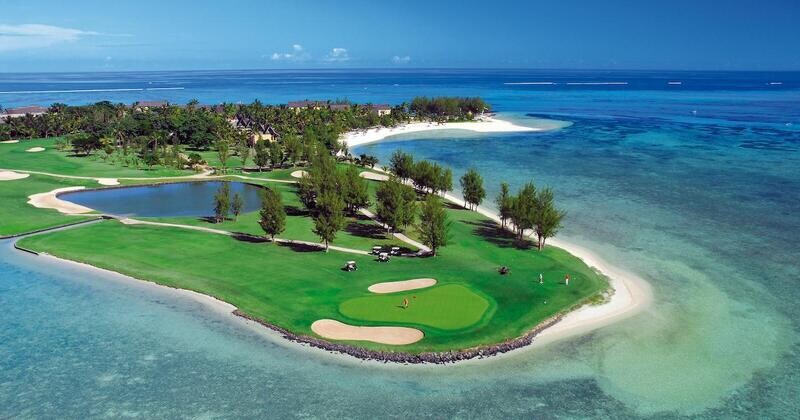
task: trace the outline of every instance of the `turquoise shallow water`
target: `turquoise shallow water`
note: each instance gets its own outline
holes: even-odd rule
[[[481,94],[509,119],[540,126],[544,119],[565,121],[546,125],[562,128],[542,133],[492,135],[440,132],[433,139],[416,135],[358,148],[385,159],[397,147],[446,164],[458,172],[473,165],[483,172],[492,196],[502,179],[517,186],[531,178],[554,187],[569,215],[563,238],[586,247],[603,258],[650,280],[656,301],[645,313],[587,335],[477,363],[443,367],[413,368],[367,364],[287,344],[189,298],[49,263],[12,250],[8,241],[0,245],[0,414],[23,417],[70,417],[138,415],[144,417],[501,417],[610,417],[793,418],[800,409],[799,283],[800,239],[800,93],[789,79],[798,80],[797,74],[554,74],[533,72],[303,75],[309,84],[260,91],[253,75],[210,86],[182,74],[173,77],[188,87],[175,100],[197,93],[205,100],[239,100],[244,91],[268,101],[334,96],[392,102],[419,93]],[[502,84],[556,77],[566,80],[631,80],[622,88],[545,88]],[[660,87],[663,79],[686,79],[681,92]],[[764,89],[763,83],[780,76],[786,83],[778,90]],[[93,100],[75,93],[70,101]],[[211,76],[197,75],[207,84]]]

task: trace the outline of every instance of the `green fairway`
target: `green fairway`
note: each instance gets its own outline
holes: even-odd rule
[[[192,171],[158,167],[151,170],[144,168],[139,169],[106,162],[100,158],[100,152],[87,156],[78,157],[55,149],[56,138],[23,140],[13,144],[0,144],[0,168],[25,170],[75,176],[98,177],[107,177],[111,178],[122,177],[158,177],[184,175],[192,175]],[[40,152],[26,152],[26,150],[34,147],[42,147],[46,150]]]
[[[36,175],[32,175],[26,178],[10,181],[0,181],[0,236],[5,236],[18,234],[67,224],[82,220],[87,220],[87,216],[64,215],[55,210],[49,209],[41,209],[34,207],[27,203],[29,195],[51,191],[55,189],[76,186],[98,186],[97,182],[89,180],[63,179]]]
[[[398,323],[408,325],[415,325],[426,326],[443,330],[456,330],[470,327],[478,323],[490,307],[489,301],[463,285],[457,284],[449,284],[421,290],[356,298],[345,301],[339,307],[340,312],[345,316],[357,321],[367,320],[382,323]],[[403,308],[403,299],[407,299],[409,303],[408,307]]]
[[[22,239],[20,245],[170,286],[198,291],[231,303],[247,314],[301,334],[313,335],[309,327],[316,319],[331,318],[357,325],[407,325],[422,329],[426,338],[416,343],[400,347],[364,342],[351,343],[365,348],[414,352],[451,350],[501,342],[525,333],[549,317],[595,297],[608,287],[605,280],[575,257],[560,249],[549,247],[540,252],[509,247],[511,239],[488,220],[473,212],[450,209],[452,243],[435,258],[394,258],[390,263],[376,263],[373,257],[242,241],[230,237],[182,229],[147,226],[126,226],[113,221]],[[456,285],[467,293],[445,294],[439,308],[432,298],[409,320],[351,313],[354,298],[380,306],[381,297],[366,291],[372,283],[435,277],[441,284],[424,292],[437,296],[446,285]],[[356,260],[359,271],[347,272],[340,269],[346,260]],[[502,277],[496,272],[499,265],[509,265],[512,272]],[[561,281],[567,272],[573,279],[568,287]],[[388,295],[384,298],[408,295],[423,295],[419,292]],[[537,284],[540,271],[545,275],[545,285]],[[481,300],[490,306],[481,311]],[[468,296],[469,305],[460,304]],[[446,313],[444,320],[434,319]],[[364,316],[360,321],[351,315]]]

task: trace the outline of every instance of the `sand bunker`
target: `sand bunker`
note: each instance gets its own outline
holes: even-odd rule
[[[342,323],[338,321],[330,319],[322,319],[314,322],[311,326],[312,331],[322,337],[335,340],[349,340],[368,341],[382,344],[397,345],[403,345],[415,343],[425,337],[423,332],[415,328],[401,327],[376,327],[354,326]]]
[[[84,189],[86,187],[80,186],[68,187],[56,189],[49,192],[34,194],[29,196],[28,204],[30,204],[37,208],[54,209],[64,214],[80,214],[92,212],[94,210],[77,204],[62,200],[57,197],[57,194],[64,192],[75,191]]]
[[[0,141],[0,144],[14,144],[19,142],[19,140],[8,140],[4,141]]]
[[[29,177],[30,175],[26,173],[19,173],[11,171],[1,170],[0,171],[0,181],[8,181],[22,179]]]
[[[45,148],[41,147],[34,147],[26,150],[26,152],[40,152],[45,150]]]
[[[119,181],[117,179],[113,178],[97,178],[97,182],[101,185],[111,186],[118,185],[119,185]]]
[[[430,287],[436,284],[437,280],[430,278],[419,278],[421,279],[416,279],[401,281],[377,283],[369,286],[368,290],[373,293],[377,293],[381,294],[398,292]]]
[[[308,174],[306,171],[302,170],[298,170],[291,173],[290,176],[294,178],[301,178],[307,175]]]
[[[384,174],[379,174],[371,172],[365,171],[360,173],[360,177],[370,180],[381,181],[385,181],[389,180],[389,176]]]

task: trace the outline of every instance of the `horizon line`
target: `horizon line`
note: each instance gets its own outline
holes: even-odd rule
[[[506,71],[510,70],[525,71],[561,71],[584,72],[689,72],[726,73],[800,73],[800,69],[767,70],[759,69],[738,70],[724,69],[675,69],[653,68],[642,69],[630,68],[597,68],[533,67],[349,67],[330,68],[318,67],[301,67],[297,68],[262,68],[216,69],[212,68],[204,69],[172,69],[150,70],[87,70],[43,71],[0,71],[0,75],[11,74],[59,74],[82,73],[143,73],[176,72],[254,72],[262,71],[281,72],[298,72],[302,71],[315,72],[377,71],[454,71],[458,70],[467,71]]]

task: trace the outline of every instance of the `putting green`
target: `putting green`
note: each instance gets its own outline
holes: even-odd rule
[[[448,284],[423,290],[415,290],[385,295],[374,295],[350,299],[340,304],[339,310],[342,315],[355,320],[391,323],[421,325],[444,330],[460,330],[474,325],[479,322],[490,307],[490,302],[485,298],[469,288],[459,284]],[[404,298],[409,300],[409,306],[404,309],[402,304]]]

